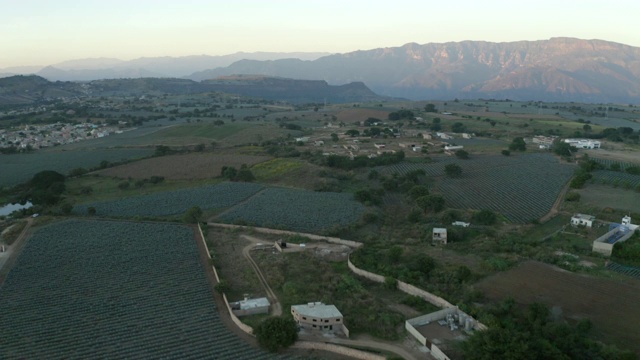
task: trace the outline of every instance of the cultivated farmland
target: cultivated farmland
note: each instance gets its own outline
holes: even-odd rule
[[[573,166],[562,164],[550,154],[532,153],[516,156],[493,155],[489,156],[476,156],[469,160],[461,160],[454,158],[439,158],[433,163],[422,164],[412,163],[403,163],[381,169],[387,174],[398,173],[402,175],[410,171],[420,169],[424,170],[428,176],[439,177],[433,189],[443,194],[449,206],[462,209],[487,209],[501,213],[509,220],[518,223],[523,223],[542,217],[549,211],[564,186],[571,177],[574,170]],[[443,178],[445,165],[454,163],[462,168],[462,178]]]
[[[220,175],[223,166],[231,166],[238,168],[245,163],[249,166],[271,159],[269,157],[263,156],[192,153],[184,155],[175,155],[151,158],[99,171],[98,174],[108,176],[123,178],[144,179],[153,176],[161,176],[171,180],[196,180],[212,178]]]
[[[106,358],[157,359],[164,358],[267,359],[273,356],[248,346],[226,328],[218,315],[210,286],[200,259],[192,228],[177,225],[71,220],[49,225],[36,232],[26,245],[0,291],[1,322],[0,359],[79,359]]]
[[[30,180],[32,176],[41,171],[48,170],[53,170],[63,174],[67,173],[72,169],[81,167],[86,168],[96,167],[104,160],[111,162],[140,158],[149,156],[153,153],[153,149],[130,148],[125,149],[88,149],[81,151],[37,151],[33,153],[8,155],[0,155],[0,186],[13,186],[26,181]]]
[[[527,304],[541,302],[553,307],[565,317],[576,319],[589,318],[594,324],[594,334],[603,340],[640,353],[640,333],[637,328],[640,323],[640,311],[638,307],[640,300],[640,281],[630,278],[623,282],[571,273],[546,264],[530,261],[521,264],[513,269],[487,278],[478,283],[477,287],[484,292],[488,299],[498,301],[511,297],[518,303]]]
[[[602,170],[592,171],[593,179],[592,177],[591,182],[595,183],[608,185],[619,186],[627,188],[635,188],[640,185],[640,175],[635,175],[617,171]]]
[[[257,194],[247,201],[219,215],[218,220],[231,223],[241,221],[263,227],[282,228],[298,231],[314,233],[334,227],[348,225],[358,220],[365,210],[364,206],[353,199],[353,194],[345,193],[317,192],[296,189],[276,188],[269,188]]]
[[[220,183],[220,184],[202,187],[155,193],[147,195],[127,198],[119,200],[91,203],[76,206],[74,210],[79,214],[86,214],[89,207],[95,207],[97,215],[102,216],[122,217],[141,216],[153,217],[158,216],[166,216],[182,214],[192,207],[197,206],[204,210],[209,210],[230,207],[264,189],[262,185],[250,183]]]

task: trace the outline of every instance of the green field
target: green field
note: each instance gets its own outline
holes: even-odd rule
[[[640,197],[639,193],[631,189],[615,188],[607,185],[589,184],[583,189],[577,190],[581,197],[579,206],[587,211],[598,212],[605,208],[617,209],[626,212],[631,212],[640,213],[640,201],[637,201]]]
[[[403,163],[383,168],[379,171],[389,175],[396,173],[402,175],[413,170],[424,170],[427,176],[437,178],[434,191],[442,193],[446,200],[447,206],[460,209],[490,210],[498,212],[514,223],[524,223],[540,218],[550,211],[560,192],[575,171],[573,166],[561,163],[549,153],[527,153],[520,155],[508,156],[496,155],[474,156],[469,160],[462,160],[452,157],[434,158],[434,162],[425,164]],[[446,178],[443,170],[447,164],[458,164],[462,169],[462,176],[458,178]]]
[[[219,318],[211,287],[200,259],[192,228],[179,225],[71,220],[49,225],[36,232],[29,240],[0,290],[0,305],[2,309],[0,359],[17,359],[166,358],[267,359],[273,356],[250,347],[228,330]]]
[[[99,166],[102,161],[117,162],[125,160],[147,157],[153,154],[153,149],[137,148],[118,148],[116,149],[84,149],[81,151],[60,151],[56,150],[40,151],[36,151],[32,153],[8,155],[0,155],[0,186],[13,186],[26,181],[30,180],[32,176],[41,171],[48,170],[53,170],[66,175],[71,170],[77,168],[90,168]]]
[[[324,231],[336,227],[349,225],[357,222],[365,210],[364,206],[353,199],[353,195],[349,193],[316,192],[296,189],[276,188],[268,188],[247,200],[216,217],[220,221],[231,223],[245,223],[263,227],[280,228],[303,232],[315,233]]]

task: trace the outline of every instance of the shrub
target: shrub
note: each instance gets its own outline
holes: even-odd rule
[[[298,337],[298,331],[296,323],[292,318],[276,317],[270,317],[265,320],[254,329],[254,333],[260,346],[272,352],[276,352],[281,349],[286,348],[295,343]]]
[[[580,200],[581,196],[579,193],[575,192],[569,192],[566,197],[566,201],[573,202],[577,202]]]

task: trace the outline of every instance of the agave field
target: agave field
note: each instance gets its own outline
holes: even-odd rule
[[[628,167],[634,166],[638,166],[637,165],[625,162],[608,159],[592,157],[590,159],[604,166],[605,169],[610,169],[612,164],[617,164],[620,168],[621,171],[626,171],[624,170]]]
[[[87,214],[87,210],[90,206],[96,209],[96,214],[100,216],[123,217],[141,216],[145,217],[168,216],[182,214],[192,207],[197,206],[203,209],[216,209],[230,207],[248,198],[263,189],[262,185],[250,183],[221,183],[215,185],[157,193],[118,200],[83,204],[75,207],[74,211],[79,214]]]
[[[220,319],[191,228],[178,225],[76,220],[68,220],[41,228],[28,241],[0,290],[0,335],[0,359],[91,359],[95,358],[162,359],[208,358],[213,359],[265,359],[273,357],[245,344],[227,329]]]
[[[460,160],[452,157],[439,159],[433,163],[421,164],[403,163],[383,168],[385,174],[397,173],[401,175],[413,170],[422,169],[428,176],[439,177],[433,189],[443,194],[449,207],[464,209],[485,209],[499,212],[512,222],[523,223],[540,218],[550,211],[560,192],[573,174],[574,166],[560,163],[555,157],[547,153],[532,153],[514,156],[476,156],[469,160]],[[444,178],[444,166],[452,163],[458,164],[462,168],[463,174],[461,178]]]
[[[154,149],[145,149],[135,148],[123,149],[88,149],[81,151],[50,151],[42,150],[31,153],[24,154],[0,155],[0,186],[13,186],[30,180],[32,176],[41,171],[48,170],[53,170],[58,172],[64,174],[75,168],[90,168],[99,166],[101,161],[117,162],[130,159],[142,158],[153,154]]]
[[[634,189],[640,186],[640,175],[635,175],[617,171],[601,170],[597,170],[592,172],[593,178],[592,176],[591,182],[595,183],[602,184],[625,187],[626,188],[632,188]]]
[[[267,188],[266,190],[257,194],[247,201],[232,208],[218,216],[219,221],[232,223],[237,222],[244,222],[264,227],[281,228],[303,232],[319,232],[335,226],[343,226],[357,221],[366,209],[363,205],[355,201],[352,194],[346,193],[316,192],[296,189],[276,188]]]

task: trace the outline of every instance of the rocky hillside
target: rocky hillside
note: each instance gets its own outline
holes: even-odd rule
[[[421,45],[413,43],[398,47],[378,49],[326,56],[312,61],[289,59],[270,61],[241,60],[227,67],[194,73],[189,78],[197,81],[232,74],[260,74],[301,79],[324,79],[330,84],[342,84],[352,82],[362,82],[379,94],[416,99],[431,98],[441,99],[464,98],[505,98],[527,100],[603,102],[638,102],[640,97],[640,48],[599,40],[585,40],[570,38],[553,38],[549,40],[500,43],[476,41],[425,44]]]

